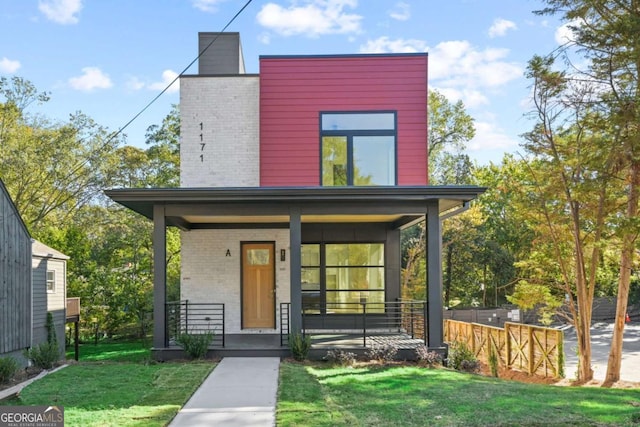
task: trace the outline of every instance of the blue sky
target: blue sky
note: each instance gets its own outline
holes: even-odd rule
[[[519,151],[520,135],[532,126],[525,114],[530,110],[529,83],[524,77],[526,63],[535,54],[545,54],[557,47],[565,30],[555,18],[535,15],[531,12],[544,6],[537,0],[254,0],[227,30],[240,32],[247,72],[257,74],[259,55],[316,54],[340,54],[425,51],[429,53],[429,87],[441,91],[453,102],[461,99],[476,122],[477,136],[468,146],[467,153],[479,163],[499,162],[504,152]],[[0,0],[0,77],[16,75],[32,81],[40,91],[51,91],[53,99],[44,105],[30,107],[30,113],[41,113],[52,119],[65,120],[71,112],[81,111],[111,130],[118,130],[131,119],[198,55],[197,32],[202,31],[220,31],[247,0]],[[159,122],[179,100],[177,86],[172,88],[125,130],[128,144],[143,147],[146,127]],[[198,73],[196,64],[186,74]]]

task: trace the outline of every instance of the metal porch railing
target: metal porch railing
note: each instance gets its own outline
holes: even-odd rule
[[[225,347],[225,307],[223,303],[193,303],[188,300],[169,302],[165,304],[166,314],[166,327],[169,343],[171,345],[176,343],[179,335],[185,333],[196,334],[213,333],[213,339],[211,346]]]

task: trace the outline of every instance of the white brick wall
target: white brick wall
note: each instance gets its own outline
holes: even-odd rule
[[[181,142],[180,146],[181,162],[181,187],[259,187],[259,76],[245,76],[189,77],[180,79]]]
[[[225,303],[226,333],[274,333],[274,329],[241,329],[241,242],[262,241],[276,241],[275,249],[276,287],[276,331],[280,328],[279,308],[281,302],[290,302],[289,235],[289,229],[263,230],[193,230],[181,233],[182,240],[181,257],[182,261],[181,276],[181,300],[206,303]],[[280,249],[287,249],[286,261],[280,261]],[[227,250],[232,254],[226,257]]]

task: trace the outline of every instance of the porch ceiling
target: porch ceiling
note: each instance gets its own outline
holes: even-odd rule
[[[391,223],[398,227],[414,222],[424,217],[428,203],[437,202],[441,215],[461,207],[484,192],[487,188],[474,186],[422,186],[418,187],[352,187],[274,188],[270,187],[222,188],[119,189],[106,190],[106,196],[152,220],[155,205],[163,205],[168,224],[188,229],[209,226],[231,226],[235,224],[276,225],[287,226],[292,208],[298,209],[303,223],[340,223],[363,222]]]

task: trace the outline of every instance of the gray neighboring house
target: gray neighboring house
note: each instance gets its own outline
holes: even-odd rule
[[[66,296],[66,273],[68,256],[36,240],[32,241],[32,251],[33,317],[33,334],[32,345],[37,345],[47,341],[47,333],[46,324],[47,312],[52,312],[61,357],[64,357],[65,349]]]
[[[27,364],[22,354],[25,349],[47,341],[46,320],[48,312],[52,312],[61,354],[64,358],[65,345],[66,299],[66,264],[69,257],[31,238],[27,228],[22,219],[3,182],[0,179],[0,357],[13,357],[23,364]]]
[[[32,289],[31,270],[32,242],[28,231],[3,183],[0,179],[0,357],[10,356],[15,357],[23,363],[22,351],[30,346],[32,341]]]

